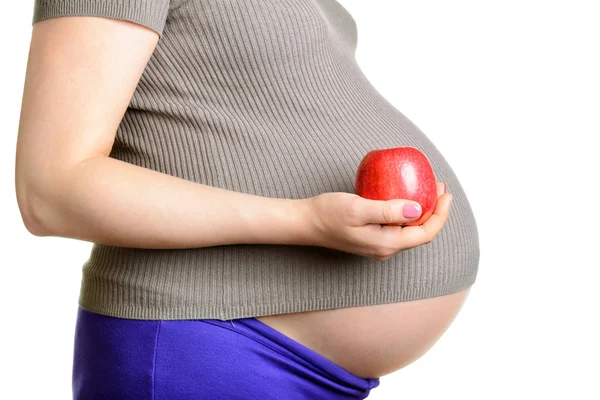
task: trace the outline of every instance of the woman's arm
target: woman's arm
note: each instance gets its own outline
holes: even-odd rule
[[[158,35],[150,29],[130,22],[95,17],[69,17],[44,20],[34,24],[25,82],[17,146],[15,180],[17,199],[24,223],[30,232],[39,236],[60,236],[125,247],[152,248],[188,248],[240,243],[297,244],[309,243],[311,232],[305,218],[306,203],[302,200],[269,198],[231,191],[192,182],[108,157],[119,124],[145,67],[158,41]]]

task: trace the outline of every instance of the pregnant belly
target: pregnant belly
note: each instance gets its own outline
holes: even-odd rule
[[[455,318],[467,296],[470,289],[465,290],[447,295],[419,300],[360,307],[353,307],[255,317],[260,321],[327,358],[353,374],[362,378],[377,378],[391,373],[408,365],[419,358],[429,350],[446,330]]]

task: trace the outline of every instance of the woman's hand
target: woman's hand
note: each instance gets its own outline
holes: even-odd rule
[[[413,201],[400,199],[388,200],[373,200],[364,198],[355,194],[340,192],[326,193],[307,199],[308,220],[312,228],[314,241],[313,245],[335,249],[372,258],[383,261],[401,251],[416,247],[423,244],[430,243],[441,230],[448,217],[452,195],[444,193],[444,184],[437,182],[438,198],[436,210],[426,222],[419,226],[409,226],[387,225],[393,223],[406,223],[414,220],[419,217],[405,218],[402,211],[405,204],[419,204]]]

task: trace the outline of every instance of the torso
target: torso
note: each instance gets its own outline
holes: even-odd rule
[[[322,355],[357,376],[364,378],[378,378],[402,368],[419,358],[429,350],[446,330],[455,318],[468,294],[469,288],[456,293],[420,300],[359,307],[354,307],[295,313],[256,317],[260,321]]]
[[[248,59],[257,58],[262,64],[277,69],[275,74],[296,92],[272,92],[271,85],[267,98],[279,98],[281,104],[290,104],[289,93],[296,93],[299,99],[290,113],[307,103],[306,109],[300,109],[299,120],[312,121],[309,132],[327,128],[322,134],[332,143],[356,143],[343,149],[350,153],[357,146],[366,145],[356,156],[357,161],[370,149],[392,147],[405,143],[417,144],[419,148],[427,148],[427,153],[437,167],[446,164],[435,148],[431,146],[423,134],[411,125],[407,126],[407,120],[377,93],[357,66],[354,57],[357,33],[355,20],[337,1],[312,0],[297,2],[291,8],[278,2],[259,2],[261,17],[269,23],[256,22],[255,30],[261,32],[260,36],[249,36],[243,33],[243,23],[234,25],[251,44],[230,51],[246,51]],[[377,378],[395,371],[411,363],[428,351],[450,324],[460,309],[469,289],[453,294],[420,300],[367,306],[352,307],[255,317],[260,321],[329,359],[348,371],[362,378]],[[313,161],[296,164],[293,174],[298,181],[314,179],[312,170],[301,175],[303,165],[313,165]],[[453,177],[437,173],[439,177],[450,186],[456,200],[462,201],[459,184],[454,185]],[[230,91],[238,87],[249,92],[247,85],[251,85],[252,91],[261,92],[263,84],[253,81],[227,87]],[[313,110],[326,106],[326,115],[337,115],[336,120],[322,122]],[[253,109],[245,114],[260,120],[259,126],[265,126],[269,119]],[[352,187],[341,186],[331,187],[322,183],[323,191],[341,191],[352,192]],[[339,181],[348,184],[354,179],[355,165],[347,167],[348,177]],[[224,55],[206,50],[193,52],[207,55],[210,61]],[[289,157],[281,166],[304,158],[303,153],[297,153]],[[332,69],[319,75],[303,75],[307,70],[322,71],[325,65]],[[261,40],[262,36],[271,37],[271,27],[281,40]],[[295,23],[293,31],[277,28],[287,23]],[[296,43],[289,50],[277,43]],[[297,66],[295,74],[290,74],[289,63]],[[452,258],[456,265],[471,261]],[[209,87],[211,80],[201,81],[202,87]],[[330,160],[330,155],[323,155],[323,165]],[[475,243],[475,239],[464,237],[463,242]],[[335,164],[339,169],[344,161],[341,157]],[[407,271],[406,276],[415,277],[417,272]],[[368,107],[376,107],[377,112],[367,112]],[[261,130],[251,133],[256,137],[261,137]],[[243,97],[244,93],[233,93],[232,97]],[[242,108],[236,111],[237,116],[246,112]],[[338,147],[326,154],[338,154]],[[311,81],[324,83],[307,86]],[[304,87],[311,87],[308,91],[298,92]],[[467,224],[467,220],[463,219],[455,223]],[[208,26],[210,19],[198,26]],[[224,88],[218,87],[214,92],[222,92]],[[301,197],[308,197],[315,194],[307,193]],[[232,55],[223,61],[237,58]],[[354,121],[351,115],[360,116]],[[210,3],[198,2],[199,6]],[[277,194],[273,197],[288,197]],[[198,36],[208,36],[200,32]]]
[[[442,287],[459,290],[474,281],[480,252],[475,219],[459,180],[437,148],[413,123],[376,91],[355,60],[357,25],[336,0],[254,0],[171,0],[171,10],[166,28],[132,98],[116,136],[111,157],[197,183],[272,198],[309,198],[325,192],[353,193],[357,166],[370,150],[410,145],[420,148],[430,160],[438,181],[446,183],[453,196],[451,215],[435,241],[381,262],[322,247],[235,244],[185,249],[138,249],[95,244],[82,276],[81,303],[95,309],[107,307],[122,318],[145,318],[144,309],[157,318],[171,318],[181,310],[192,310],[181,318],[239,318],[251,312],[290,303],[309,309],[314,304],[331,304],[340,298],[361,306],[258,317],[262,321],[361,377],[378,377],[401,368],[423,354],[456,315],[463,299],[457,295],[371,306],[385,296],[411,298]],[[378,268],[377,274],[369,274],[369,268]]]

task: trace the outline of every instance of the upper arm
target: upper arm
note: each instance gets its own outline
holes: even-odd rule
[[[51,188],[52,182],[73,166],[87,158],[109,155],[117,129],[144,69],[159,39],[159,32],[146,26],[120,19],[85,16],[69,16],[42,20],[34,22],[25,79],[17,143],[15,177],[17,196],[21,213],[26,213],[29,202]]]

